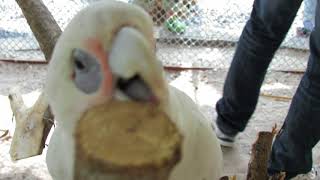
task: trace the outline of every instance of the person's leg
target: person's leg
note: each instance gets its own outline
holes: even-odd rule
[[[316,25],[310,37],[310,55],[307,69],[298,87],[291,104],[289,111],[282,128],[276,138],[273,145],[269,163],[269,173],[272,173],[282,171],[286,171],[290,177],[300,174],[306,173],[311,170],[312,164],[312,149],[320,139],[320,12],[319,10],[320,6],[317,6],[316,19]]]
[[[304,0],[303,20],[303,27],[298,27],[296,31],[298,36],[305,37],[309,37],[312,30],[313,30],[315,22],[315,8],[317,3],[315,2],[318,0]]]
[[[224,134],[232,136],[245,129],[249,119],[254,111],[256,106],[259,94],[260,88],[269,65],[276,51],[285,37],[292,23],[301,4],[302,0],[293,1],[291,0],[255,0],[251,16],[245,27],[239,40],[235,54],[224,85],[223,96],[217,103],[216,108],[218,115],[216,123],[218,127]]]
[[[315,10],[317,2],[317,0],[304,0],[304,5],[303,18],[303,22],[304,28],[305,28],[310,31],[312,31],[314,27],[315,21]]]

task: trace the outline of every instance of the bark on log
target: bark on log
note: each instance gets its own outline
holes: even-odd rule
[[[61,33],[61,30],[54,18],[51,14],[50,12],[41,0],[16,0],[17,3],[20,7],[33,33],[36,38],[43,53],[47,61],[50,61],[51,55],[53,51],[56,42]]]
[[[269,177],[269,180],[285,180],[285,172],[281,172],[281,173],[273,175],[272,177]]]
[[[17,91],[9,95],[11,107],[16,120],[16,128],[10,150],[10,154],[13,160],[18,160],[41,154],[45,144],[46,139],[52,127],[54,118],[47,103],[43,93],[39,97],[34,106],[29,109],[26,108],[22,100],[20,92]],[[46,61],[50,60],[55,44],[61,34],[61,30],[48,9],[41,0],[15,0],[21,9],[30,27],[38,42],[41,49],[44,54]],[[40,123],[32,129],[27,129],[34,123]]]
[[[247,180],[268,180],[269,178],[267,171],[267,166],[273,140],[274,136],[277,134],[276,125],[275,125],[272,130],[273,131],[269,132],[263,131],[258,133],[258,135],[257,139],[253,145],[252,146],[252,152],[248,167],[247,178]],[[273,178],[277,178],[279,179],[283,177],[284,176],[278,176],[278,175],[273,177]]]

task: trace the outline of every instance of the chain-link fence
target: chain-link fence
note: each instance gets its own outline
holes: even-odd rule
[[[137,4],[145,9],[153,18],[155,26],[155,34],[161,45],[171,45],[188,48],[199,47],[214,47],[224,49],[221,54],[217,59],[229,60],[230,51],[226,50],[234,46],[238,39],[244,25],[249,17],[253,0],[224,0],[219,2],[215,2],[208,0],[129,0],[129,3]],[[13,0],[0,0],[0,20],[1,58],[26,59],[38,58],[31,51],[38,51],[38,46],[19,8]],[[310,21],[314,21],[312,17],[314,16],[312,10],[316,6],[310,2],[316,0],[306,0],[302,6],[292,27],[286,39],[282,45],[285,48],[292,48],[298,50],[308,50],[308,38],[305,38],[304,32],[297,32],[298,27],[303,27],[303,16]],[[64,28],[71,18],[81,9],[94,0],[69,0],[65,1],[57,0],[43,0],[61,27]],[[206,59],[208,58],[193,55],[200,53],[190,52],[192,58],[187,59]],[[307,3],[311,13],[306,13],[304,7]],[[223,67],[229,63],[217,63]],[[299,64],[290,64],[295,69]],[[210,61],[215,61],[210,54]],[[308,27],[313,26],[306,23]],[[210,50],[206,52],[216,52]]]
[[[252,8],[253,0],[223,0],[219,1],[205,0],[129,0],[129,3],[137,4],[142,7],[152,16],[154,23],[155,36],[157,39],[157,49],[158,57],[163,61],[165,65],[182,66],[212,67],[217,70],[222,69],[227,69],[231,61],[237,41],[245,24],[249,17]],[[38,45],[17,4],[12,0],[0,0],[0,59],[19,60],[40,60],[44,59]],[[270,71],[303,71],[306,67],[308,52],[308,27],[312,26],[306,20],[312,21],[314,14],[312,8],[316,0],[305,0],[285,40],[276,55],[271,65]],[[79,10],[85,7],[94,0],[43,0],[55,18],[62,29]]]

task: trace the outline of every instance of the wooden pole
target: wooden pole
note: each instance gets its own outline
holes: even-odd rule
[[[258,135],[257,139],[253,145],[252,144],[252,149],[251,156],[248,167],[247,178],[247,180],[266,180],[270,179],[275,180],[280,180],[284,179],[285,175],[284,173],[277,174],[272,177],[269,177],[267,171],[267,166],[269,158],[271,151],[272,144],[274,137],[277,133],[277,127],[276,125],[273,127],[271,132],[263,131],[258,133]]]
[[[51,14],[50,12],[41,0],[16,0],[17,3],[21,9],[23,14],[25,17],[33,33],[36,38],[43,53],[47,61],[50,61],[51,56],[56,42],[58,38],[61,34],[61,30],[54,18]]]

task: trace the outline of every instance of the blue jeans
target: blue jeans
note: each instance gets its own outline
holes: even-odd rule
[[[315,16],[315,12],[317,0],[304,0],[304,4],[303,17],[303,24],[305,28],[311,31],[314,27]]]
[[[268,67],[276,51],[279,47],[286,35],[303,0],[255,0],[250,18],[246,24],[239,40],[238,45],[224,84],[223,97],[216,103],[216,108],[218,115],[217,124],[223,133],[233,135],[244,130],[248,122],[256,107],[260,89]],[[311,170],[312,164],[312,149],[320,138],[320,25],[320,15],[319,6],[317,6],[316,14],[315,27],[310,36],[310,54],[307,68],[294,96],[286,118],[284,124],[273,145],[268,166],[268,170],[270,174],[280,171],[286,171],[288,176],[291,177],[301,173],[306,173]]]

